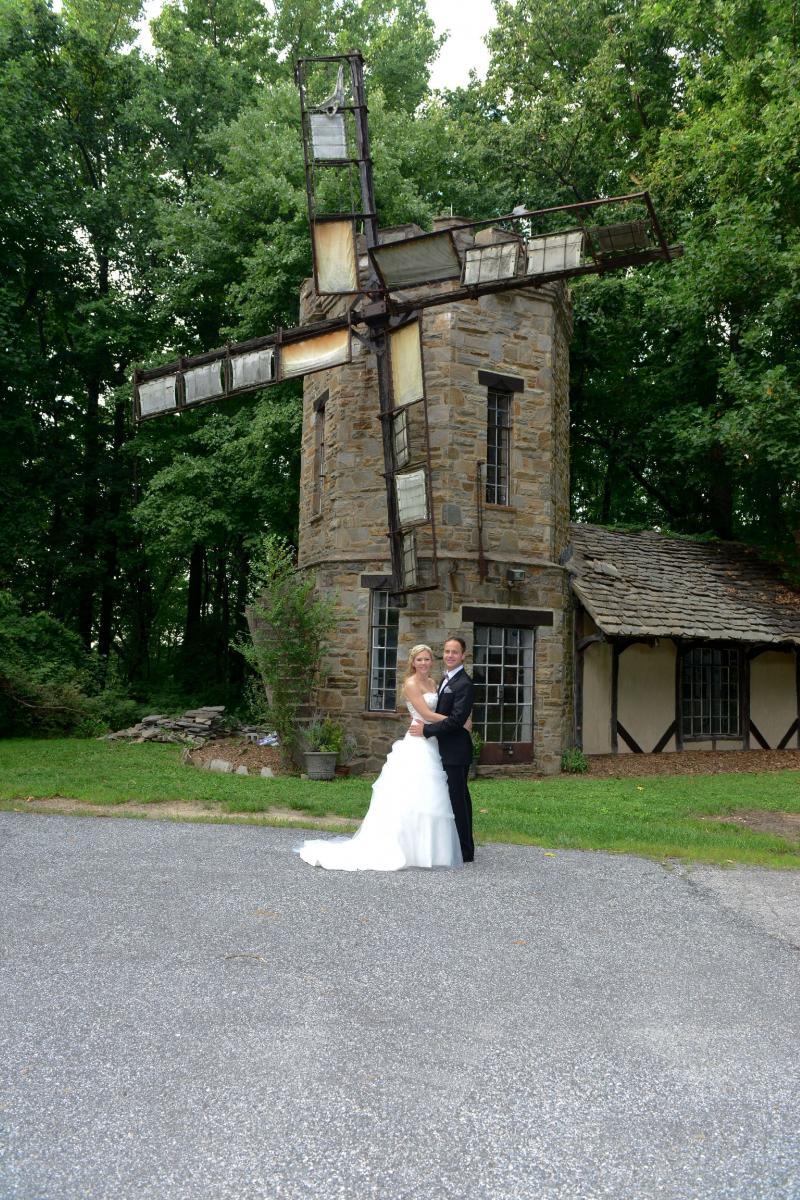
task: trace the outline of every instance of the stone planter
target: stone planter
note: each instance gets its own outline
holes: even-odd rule
[[[305,751],[306,774],[309,779],[316,780],[332,780],[335,775],[337,752],[311,751]]]

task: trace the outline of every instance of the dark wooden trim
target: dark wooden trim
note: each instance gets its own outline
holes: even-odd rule
[[[360,577],[360,587],[372,590],[382,590],[386,591],[391,590],[392,583],[392,579],[391,575],[380,575],[362,574]]]
[[[481,764],[490,765],[498,765],[511,762],[522,762],[529,763],[533,761],[533,742],[519,743],[493,742],[484,744],[481,751]]]
[[[610,720],[611,724],[610,737],[612,753],[618,753],[618,700],[619,678],[619,658],[621,651],[618,643],[614,641],[612,649],[611,708]]]
[[[755,724],[752,720],[749,720],[748,725],[748,731],[759,744],[761,748],[767,750],[771,749],[770,745],[760,732]],[[750,748],[748,735],[746,749]]]
[[[601,632],[600,633],[589,635],[580,639],[576,646],[576,651],[582,655],[585,650],[592,644],[599,644],[607,641],[606,635]]]
[[[673,735],[676,735],[677,725],[677,721],[673,720],[669,726],[653,748],[652,753],[661,753]]]
[[[524,381],[520,378],[496,373],[483,370],[478,370],[478,382],[483,386],[501,391],[516,392],[522,392],[524,389]]]
[[[583,750],[583,705],[584,683],[584,655],[580,651],[581,644],[588,639],[583,638],[584,619],[585,611],[581,605],[573,602],[574,616],[574,631],[573,635],[574,657],[573,667],[574,743],[577,749]]]
[[[509,626],[523,628],[532,628],[540,626],[553,626],[554,620],[554,611],[507,608],[495,608],[472,606],[462,606],[461,611],[462,622],[493,625]]]
[[[751,732],[762,744],[764,749],[769,748],[764,742],[751,720],[750,715],[750,658],[748,653],[742,653],[740,648],[740,727],[744,749],[750,749]]]
[[[751,661],[762,654],[776,648],[774,645],[766,645],[751,646],[746,652],[747,659]]]
[[[632,736],[618,720],[617,723],[617,730],[619,735],[627,745],[632,752],[636,754],[642,754],[643,752],[641,748]]]
[[[682,751],[684,747],[682,723],[682,682],[683,650],[682,643],[678,640],[673,640],[676,647],[675,665],[675,725],[676,751]]]
[[[777,748],[782,750],[787,748],[789,742],[800,726],[800,719],[796,718],[795,719],[784,736],[780,741]]]

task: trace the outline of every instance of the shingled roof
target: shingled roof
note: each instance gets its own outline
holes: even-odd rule
[[[698,542],[652,532],[623,532],[585,524],[571,525],[573,553],[567,564],[574,592],[599,628],[610,637],[671,637],[756,643],[800,643],[800,593],[786,584],[775,569],[742,544],[719,542]]]

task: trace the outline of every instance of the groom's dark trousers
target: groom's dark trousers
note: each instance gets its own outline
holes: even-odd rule
[[[471,736],[464,728],[464,723],[471,713],[474,701],[474,684],[464,670],[460,671],[440,689],[437,702],[437,712],[445,715],[444,721],[427,724],[423,727],[424,737],[437,737],[443,767],[447,777],[449,794],[464,861],[472,861],[474,857],[474,845],[472,831],[472,805],[467,783],[473,752]]]

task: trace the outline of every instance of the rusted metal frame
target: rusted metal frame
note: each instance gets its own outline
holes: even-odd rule
[[[501,222],[508,222],[513,223],[533,217],[547,215],[558,212],[565,212],[578,211],[614,204],[637,201],[646,201],[650,194],[644,191],[624,195],[604,198],[598,198],[588,201],[571,203],[533,210],[527,210],[460,224],[456,228],[460,230],[466,230],[491,226]]]
[[[372,307],[378,311],[351,312],[347,316],[308,324],[283,331],[283,341],[287,344],[360,324],[374,324],[385,315],[398,317],[428,308],[477,298],[482,295],[530,287],[539,287],[562,278],[597,273],[598,268],[593,265],[535,276],[524,276],[456,289],[448,292],[406,301],[388,299],[387,303]],[[222,358],[267,348],[276,345],[278,336],[276,332],[200,354],[147,369],[138,369],[138,380],[144,382],[175,373],[181,369],[181,361],[185,362],[186,369],[211,363]],[[660,252],[652,250],[625,257],[603,267],[603,271],[660,260]],[[681,257],[683,246],[672,246],[670,250],[671,257]],[[249,390],[256,390],[269,385],[263,384]]]
[[[427,466],[426,487],[428,499],[431,532],[432,574],[432,587],[438,587],[439,582],[437,548],[435,514],[432,481],[432,464],[426,380],[425,375],[425,361],[423,352],[422,319],[418,320],[419,344],[423,397],[423,407]]]
[[[313,170],[309,154],[309,147],[310,135],[307,116],[305,73],[303,67],[305,60],[300,59],[297,64],[296,76],[301,108],[301,125],[304,161],[305,177],[309,223],[311,227],[316,219],[315,193],[313,177]],[[316,281],[316,263],[314,262],[314,272]],[[313,236],[312,238],[312,259],[313,257]]]
[[[359,260],[357,246],[356,221],[358,214],[352,213],[333,213],[313,218],[311,229],[312,266],[315,292],[319,296],[338,296],[342,297],[351,296],[355,298],[365,293],[360,284]],[[317,260],[315,231],[318,226],[335,222],[349,222],[352,230],[352,239],[353,263],[357,287],[354,292],[335,292],[323,291],[320,286]]]
[[[449,239],[459,264],[458,271],[451,275],[441,276],[405,285],[406,289],[430,286],[440,283],[445,283],[451,280],[460,279],[463,269],[463,264],[451,229],[444,229],[421,234],[411,238],[396,242],[383,243],[382,247],[375,243],[372,248],[383,248],[390,245],[402,246],[411,243],[418,246],[420,242],[432,240]],[[392,290],[383,275],[380,266],[370,253],[369,259],[376,277],[379,281],[382,292],[390,295]],[[465,285],[470,288],[483,286],[483,284]],[[520,276],[514,278],[524,278]]]
[[[394,582],[399,585],[393,594],[399,595],[419,591],[434,590],[439,585],[435,518],[432,487],[432,470],[421,321],[417,321],[421,367],[423,396],[412,404],[423,403],[425,437],[426,499],[428,517],[405,525],[401,524],[395,489],[395,480],[398,473],[395,468],[392,418],[396,412],[411,407],[411,403],[395,410],[391,366],[391,352],[388,339],[388,328],[383,332],[384,358],[383,370],[379,365],[378,377],[379,381],[380,413],[384,450],[385,475],[389,504],[390,544],[392,552],[392,567]],[[402,544],[404,535],[429,525],[431,529],[433,579],[431,583],[405,587],[402,575]]]
[[[362,212],[352,211],[348,214],[324,214],[327,219],[343,219],[347,216],[354,222],[359,219],[364,221],[368,246],[376,244],[378,233],[371,160],[366,101],[363,78],[363,59],[359,52],[345,55],[306,57],[297,60],[296,77],[300,95],[305,173],[309,220],[312,227],[312,260],[315,289],[319,295],[336,293],[322,293],[319,288],[319,279],[313,226],[319,218],[316,207],[315,171],[320,168],[358,165]],[[347,63],[350,69],[352,92],[354,103],[341,105],[339,111],[351,113],[354,117],[358,157],[347,157],[339,159],[314,160],[309,151],[311,139],[305,65],[314,62],[330,62]],[[356,279],[359,280],[358,257],[355,247],[355,232],[354,228],[354,244]]]
[[[391,594],[396,597],[404,594],[398,585],[402,582],[402,533],[400,527],[396,491],[394,486],[393,447],[391,421],[382,418],[391,416],[393,395],[389,355],[388,324],[382,328],[372,328],[373,348],[376,358],[382,438],[385,470],[384,475],[386,488],[392,582]]]
[[[378,244],[378,227],[372,170],[372,163],[363,72],[363,59],[360,54],[350,56],[352,88],[355,102],[356,134],[359,157],[359,172],[361,188],[362,208],[367,215],[365,219],[365,234],[368,248]]]
[[[357,323],[356,315],[351,312],[341,317],[313,323],[288,329],[280,329],[273,333],[238,343],[228,343],[223,347],[194,356],[184,356],[171,362],[152,368],[139,370],[139,376],[142,382],[148,381],[198,366],[206,365],[229,356],[234,356],[275,346],[280,342],[287,345],[306,340],[329,333],[340,331]]]
[[[488,575],[488,566],[483,547],[483,489],[485,484],[481,468],[486,466],[485,460],[477,460],[476,465],[476,494],[478,546],[478,570],[480,582],[486,582]]]
[[[390,293],[387,301],[390,311],[398,314],[445,304],[477,299],[481,296],[532,287],[537,288],[559,280],[605,273],[631,266],[642,265],[663,260],[661,250],[651,249],[618,256],[613,259],[536,275],[515,276],[507,279],[472,285],[466,285],[450,291],[407,300],[393,299]],[[683,253],[683,245],[677,244],[669,247],[671,259],[681,257]],[[432,280],[413,283],[413,289],[429,286],[448,280]]]
[[[649,192],[645,191],[643,194],[644,201],[649,213],[652,227],[661,248],[665,261],[670,261],[670,250],[654,208]]]

